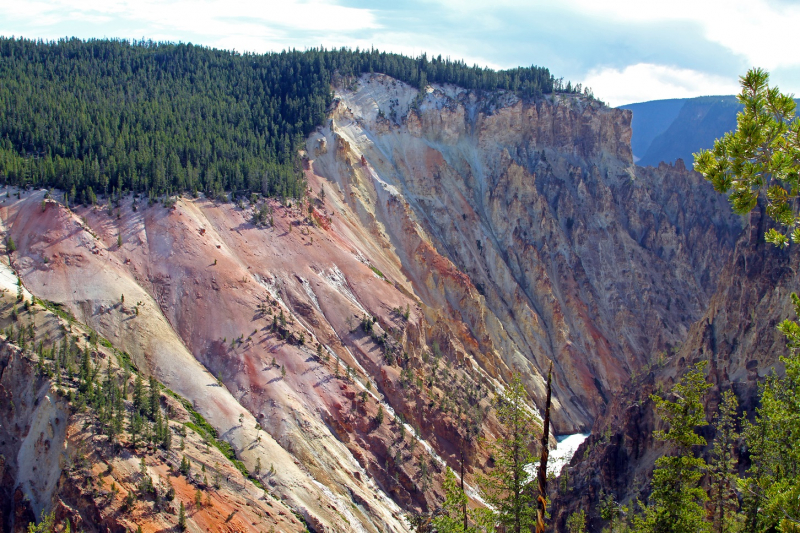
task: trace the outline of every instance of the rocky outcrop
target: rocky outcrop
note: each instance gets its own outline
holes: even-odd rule
[[[4,532],[24,532],[45,514],[54,516],[57,531],[65,531],[68,524],[72,531],[121,533],[136,530],[168,530],[177,526],[179,504],[186,506],[188,530],[254,530],[306,531],[306,526],[281,501],[255,486],[197,429],[198,417],[188,412],[185,402],[173,394],[158,394],[165,413],[170,413],[173,446],[167,449],[142,442],[136,447],[127,436],[118,434],[115,447],[100,428],[96,407],[79,398],[80,386],[71,360],[65,367],[56,364],[48,346],[76,344],[78,354],[86,350],[92,366],[117,379],[127,379],[126,388],[132,392],[135,378],[120,367],[119,353],[108,347],[107,340],[95,347],[89,342],[94,333],[36,303],[23,306],[5,285],[0,294],[0,318],[4,335],[0,340],[0,523]],[[178,470],[182,456],[195,466],[194,476]],[[5,265],[0,262],[0,286],[6,284]],[[151,480],[152,488],[144,488],[145,475]],[[65,349],[57,356],[70,361]],[[32,345],[38,353],[19,348]],[[204,497],[201,505],[196,502],[198,492]]]
[[[45,191],[1,191],[0,222],[18,250],[10,254],[14,271],[33,294],[59,305],[126,352],[136,366],[190,401],[252,472],[261,464],[260,479],[280,502],[300,515],[314,531],[408,531],[402,512],[431,510],[440,499],[444,464],[455,467],[464,452],[468,485],[491,463],[487,446],[498,433],[491,400],[515,371],[521,373],[533,400],[544,399],[543,370],[554,361],[554,427],[557,434],[590,428],[655,352],[672,350],[686,339],[690,324],[703,314],[741,224],[708,185],[681,164],[650,169],[635,168],[630,151],[630,115],[574,95],[556,95],[529,102],[505,93],[478,94],[447,86],[430,87],[423,93],[382,75],[368,75],[338,92],[328,123],[309,138],[303,163],[310,194],[302,199],[235,198],[232,202],[205,197],[173,198],[156,205],[130,194],[106,206],[67,207],[48,199]],[[86,497],[87,486],[72,487],[75,502]]]
[[[454,87],[431,87],[424,95],[385,76],[363,76],[354,90],[341,90],[329,124],[308,140],[314,171],[332,181],[361,221],[393,249],[421,300],[431,308],[442,309],[467,332],[469,352],[492,375],[504,381],[512,371],[521,371],[532,396],[541,402],[544,395],[543,369],[554,361],[555,430],[560,434],[586,429],[649,355],[683,342],[691,324],[702,315],[714,290],[717,275],[742,225],[701,177],[680,164],[652,169],[634,168],[630,149],[630,114],[575,97],[554,96],[530,103],[505,94],[482,97]]]
[[[0,470],[0,517],[4,531],[26,531],[28,522],[38,517],[43,510],[48,510],[57,488],[64,459],[63,454],[65,448],[68,407],[65,402],[50,390],[50,382],[38,376],[32,364],[24,357],[16,346],[0,341],[0,454],[2,466]]]
[[[653,358],[647,371],[632,380],[627,393],[619,395],[605,415],[595,423],[591,435],[577,451],[573,460],[561,473],[561,490],[554,500],[555,531],[563,527],[569,514],[582,508],[588,513],[599,532],[601,524],[596,510],[601,491],[612,494],[622,503],[649,494],[649,481],[655,459],[665,451],[661,444],[653,440],[652,433],[658,423],[649,395],[657,390],[668,390],[685,370],[699,361],[707,361],[707,378],[713,386],[705,396],[707,419],[712,422],[722,392],[731,389],[735,392],[742,410],[752,414],[758,398],[758,386],[764,376],[773,371],[782,372],[778,357],[786,351],[785,338],[776,328],[779,322],[794,315],[790,294],[800,290],[797,272],[800,265],[800,253],[794,246],[782,250],[762,239],[767,226],[763,212],[760,208],[750,214],[747,228],[738,241],[729,261],[720,273],[717,291],[711,299],[707,311],[691,328],[684,344]],[[713,438],[713,429],[709,427],[702,429],[709,443]]]

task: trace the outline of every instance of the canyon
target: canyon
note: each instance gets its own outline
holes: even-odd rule
[[[787,309],[790,280],[765,300],[759,295],[794,271],[788,255],[778,268],[751,228],[731,212],[726,200],[683,164],[635,167],[630,147],[631,114],[578,95],[555,94],[528,101],[502,91],[479,94],[449,85],[429,85],[422,91],[378,73],[338,80],[325,124],[307,137],[302,163],[309,192],[307,199],[221,198],[184,194],[157,202],[131,194],[96,206],[65,206],[58,191],[2,189],[0,219],[8,258],[5,290],[16,292],[16,275],[30,296],[55,305],[129,355],[135,367],[184,399],[211,425],[266,491],[240,480],[257,504],[246,505],[233,491],[220,491],[219,506],[255,510],[283,530],[378,532],[410,530],[403,513],[434,510],[442,496],[442,471],[447,464],[456,471],[465,452],[468,493],[476,500],[475,477],[492,466],[487,448],[499,431],[491,400],[515,374],[520,374],[534,406],[544,405],[546,371],[553,362],[553,437],[592,431],[568,467],[574,497],[556,504],[562,525],[568,510],[597,501],[601,483],[626,491],[647,467],[640,450],[650,450],[648,422],[630,405],[655,382],[653,366],[666,353],[674,373],[697,357],[715,358],[714,379],[751,386],[771,362],[763,338],[779,343],[773,316]],[[30,420],[70,418],[63,403],[46,389],[26,390],[32,371],[20,362],[4,366],[3,387],[29,404],[49,398],[46,414],[4,413],[3,429],[18,425],[18,436],[48,432]],[[24,476],[23,445],[3,452],[8,477],[35,514],[65,491],[70,474],[53,451],[46,455],[51,484],[34,495]],[[56,436],[63,458],[76,453],[65,432]],[[143,531],[160,530],[162,517],[140,518]],[[19,505],[4,508],[4,525],[12,528]],[[6,338],[3,356],[19,362],[12,340]],[[221,517],[194,527],[221,528]],[[753,301],[765,308],[747,322]],[[744,283],[739,269],[764,283]],[[3,326],[13,323],[8,304]]]
[[[748,228],[739,238],[729,261],[720,274],[718,288],[702,318],[692,325],[685,342],[633,377],[629,389],[616,397],[605,413],[595,422],[591,435],[576,451],[571,463],[561,472],[563,485],[553,500],[558,512],[555,522],[563,527],[569,514],[579,508],[587,509],[590,522],[598,529],[603,522],[597,511],[602,492],[626,506],[649,493],[648,483],[656,458],[668,451],[664,443],[654,440],[652,433],[665,425],[656,417],[651,394],[669,390],[686,370],[700,362],[705,362],[707,379],[712,386],[703,398],[707,422],[712,423],[724,391],[732,390],[737,398],[741,415],[752,416],[756,409],[765,377],[773,373],[783,374],[783,366],[778,357],[787,354],[786,338],[776,329],[780,321],[795,316],[790,294],[800,291],[797,275],[800,256],[795,248],[782,249],[764,241],[764,233],[771,225],[761,205],[748,216]],[[714,429],[709,425],[697,428],[710,444],[697,451],[707,456],[715,434]],[[747,463],[739,459],[740,468]]]

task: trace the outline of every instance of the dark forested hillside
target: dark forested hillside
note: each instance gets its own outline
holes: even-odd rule
[[[574,92],[570,84],[565,87],[544,68],[534,67],[499,71],[467,66],[464,62],[423,57],[413,58],[370,50],[329,50],[287,51],[262,55],[236,53],[183,44],[72,39],[50,42],[0,38],[0,178],[15,184],[56,187],[69,192],[71,202],[92,202],[97,194],[130,191],[147,192],[153,195],[187,190],[220,191],[256,191],[275,196],[295,197],[305,190],[295,155],[302,139],[321,122],[332,97],[330,87],[332,75],[355,75],[365,72],[381,72],[421,88],[430,82],[451,83],[475,90],[505,89],[530,98],[555,91]]]

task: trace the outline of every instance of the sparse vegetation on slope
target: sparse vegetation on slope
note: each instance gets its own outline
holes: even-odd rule
[[[235,521],[241,526],[259,518],[268,528],[285,520],[292,530],[303,530],[302,519],[273,519],[269,508],[278,504],[268,498],[263,485],[253,478],[228,444],[218,440],[216,432],[186,399],[163,387],[152,377],[145,380],[130,364],[128,355],[113,348],[112,344],[53,304],[36,299],[26,303],[15,318],[16,298],[8,291],[0,295],[0,323],[4,324],[2,346],[5,352],[18,350],[36,378],[36,388],[43,384],[69,406],[63,472],[54,499],[55,506],[42,513],[39,525],[30,525],[29,530],[48,532],[74,530],[95,531],[105,527],[130,529],[138,525],[151,524],[160,528],[192,524],[206,528],[231,518],[243,507],[249,522]],[[20,520],[33,520],[33,515],[24,502],[16,510],[15,526],[24,527]],[[12,385],[7,375],[0,388],[5,396]],[[253,482],[259,489],[239,485]]]
[[[604,531],[666,532],[789,533],[800,531],[800,324],[800,296],[783,290],[783,303],[790,299],[795,317],[783,319],[776,327],[785,338],[788,353],[778,358],[781,364],[759,376],[759,365],[766,365],[754,343],[749,345],[747,368],[755,371],[747,380],[753,382],[748,391],[720,370],[729,359],[723,349],[716,348],[705,354],[703,348],[686,355],[711,360],[707,371],[705,360],[692,369],[682,370],[686,358],[681,357],[677,367],[647,377],[648,385],[661,390],[673,370],[679,379],[668,394],[650,394],[650,404],[642,405],[640,400],[627,405],[625,439],[634,439],[640,423],[650,424],[643,413],[655,411],[663,423],[651,432],[655,440],[664,442],[648,485],[628,493],[629,506],[616,501],[611,493],[600,494],[599,516],[608,523]],[[755,68],[741,78],[743,112],[738,115],[738,130],[719,139],[712,150],[704,150],[695,155],[697,169],[721,192],[727,193],[736,213],[747,214],[756,209],[766,215],[754,217],[753,234],[745,246],[763,246],[764,240],[782,249],[800,241],[800,219],[796,209],[800,167],[800,122],[794,115],[796,105],[791,97],[768,85],[768,74]],[[735,282],[735,292],[747,292],[752,284],[759,288],[757,299],[768,299],[769,293],[781,291],[774,276],[758,279],[760,265]],[[786,255],[767,259],[764,269],[778,270]],[[716,323],[712,326],[720,332],[712,342],[724,344],[724,329]],[[716,409],[713,431],[697,430],[705,426]],[[752,306],[747,321],[763,320]],[[731,306],[712,308],[720,316],[732,311]],[[622,479],[625,490],[637,484],[637,479]],[[754,405],[755,380],[763,376]],[[744,395],[741,419],[736,394]],[[619,433],[612,437],[610,424],[604,440],[618,439]],[[606,463],[602,468],[617,469],[620,465]],[[715,436],[711,448],[704,435]],[[596,436],[589,443],[604,444]],[[616,460],[606,453],[607,463]],[[777,311],[785,318],[784,306]],[[776,319],[768,327],[773,330]]]

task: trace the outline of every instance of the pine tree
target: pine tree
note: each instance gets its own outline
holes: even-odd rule
[[[159,401],[159,386],[154,376],[149,376],[149,386],[148,409],[148,415],[151,420],[155,421],[157,416],[160,412]]]
[[[179,469],[180,471],[183,475],[188,477],[190,473],[191,468],[191,464],[190,462],[185,455],[183,455]]]
[[[133,410],[130,415],[129,428],[129,432],[131,436],[131,443],[134,449],[137,447],[138,440],[141,436],[142,431],[143,427],[143,421],[139,413],[135,410]]]
[[[728,197],[736,213],[747,214],[763,201],[766,205],[766,214],[777,225],[766,232],[765,240],[781,247],[800,242],[800,219],[797,200],[800,195],[800,120],[795,116],[796,104],[791,95],[781,93],[777,87],[769,87],[769,74],[762,69],[754,68],[741,78],[742,91],[738,97],[744,108],[737,116],[737,130],[715,141],[713,150],[705,150],[695,155],[695,168],[721,192],[731,191]],[[744,423],[744,439],[751,464],[746,479],[741,482],[745,520],[744,529],[749,532],[800,531],[800,323],[787,319],[777,327],[786,336],[789,354],[780,358],[785,368],[785,376],[769,375],[763,386],[760,405],[754,423]],[[795,314],[800,316],[800,297],[791,293]]]
[[[87,392],[91,384],[93,372],[88,344],[84,348],[80,371],[80,377],[81,383],[80,387],[82,392]],[[66,349],[67,345],[65,340],[64,348]]]
[[[55,530],[56,521],[55,520],[55,513],[54,511],[48,514],[45,514],[44,510],[42,510],[39,524],[30,523],[28,526],[27,533],[53,533]]]
[[[153,439],[159,443],[163,442],[165,432],[160,408],[156,408],[155,415],[155,419],[153,423]]]
[[[172,441],[172,434],[169,423],[169,416],[167,412],[164,420],[163,435],[161,440],[161,444],[164,449],[168,451],[171,449]]]
[[[586,515],[585,511],[581,510],[571,514],[568,518],[566,524],[568,533],[585,533],[586,529]]]
[[[712,506],[712,533],[731,533],[740,531],[742,524],[736,491],[738,477],[736,467],[737,463],[734,448],[739,435],[736,431],[736,415],[738,404],[736,397],[732,390],[728,390],[723,393],[716,420],[716,436],[708,469],[710,476],[710,498]]]
[[[115,397],[115,402],[114,417],[112,423],[115,435],[121,434],[124,426],[125,406],[121,389],[115,387],[117,391]]]
[[[706,445],[706,440],[695,432],[695,426],[706,425],[702,397],[710,385],[705,381],[703,373],[704,361],[684,376],[672,389],[676,401],[670,401],[655,395],[651,396],[657,412],[668,425],[670,429],[654,431],[653,435],[657,440],[667,443],[675,451],[670,455],[663,456],[656,460],[656,468],[653,474],[651,494],[643,516],[635,520],[636,528],[643,533],[700,533],[709,531],[709,524],[704,519],[706,514],[703,505],[708,498],[700,483],[707,463],[700,457],[695,457],[693,447]]]
[[[186,522],[186,518],[185,507],[183,502],[181,502],[180,505],[178,526],[181,531],[185,531],[187,526]]]
[[[713,150],[702,150],[695,155],[695,169],[711,182],[717,191],[726,193],[736,214],[746,214],[756,207],[760,195],[766,202],[768,216],[784,228],[770,228],[765,235],[766,240],[782,247],[792,242],[800,242],[800,219],[797,212],[797,198],[800,193],[800,179],[798,154],[800,150],[800,120],[795,115],[796,104],[791,95],[780,93],[777,87],[769,88],[769,74],[762,69],[754,68],[741,78],[742,92],[737,96],[744,109],[737,116],[737,130],[715,141]]]
[[[445,478],[443,482],[443,487],[445,494],[445,500],[432,522],[433,529],[439,533],[472,533],[478,531],[477,528],[468,526],[465,530],[463,512],[468,502],[467,496],[460,485],[452,469],[447,467],[445,473]]]
[[[54,362],[54,371],[56,379],[56,385],[60,387],[62,379],[62,371],[61,358],[57,355]],[[83,391],[83,385],[78,389]]]
[[[136,378],[134,383],[133,398],[133,403],[134,411],[138,413],[142,413],[144,406],[144,389],[142,380],[141,375],[137,373]]]
[[[744,435],[751,462],[743,486],[746,532],[800,532],[800,324],[795,320],[786,319],[777,328],[786,336],[789,354],[780,358],[785,368],[785,376],[769,375],[763,386],[760,406],[756,411],[755,422],[745,424]],[[796,315],[800,317],[800,298],[793,292],[792,299]]]
[[[533,479],[525,467],[534,462],[534,457],[529,450],[529,446],[535,438],[533,417],[525,399],[527,395],[519,375],[515,375],[497,402],[497,417],[502,427],[502,432],[498,439],[491,447],[495,462],[494,468],[485,476],[478,479],[486,501],[494,508],[493,519],[509,532],[518,533],[529,530],[535,526],[536,518],[535,500],[533,496]]]
[[[624,518],[628,511],[628,507],[617,502],[612,493],[606,493],[601,490],[598,508],[599,514],[602,519],[608,522],[608,525],[603,529],[603,533],[628,533],[630,529]]]
[[[128,394],[128,383],[131,376],[131,372],[129,366],[125,363],[124,368],[122,384],[122,397],[127,400]]]
[[[128,490],[128,492],[125,499],[125,508],[128,510],[132,510],[134,507],[136,502],[136,498],[134,493],[133,490]]]

